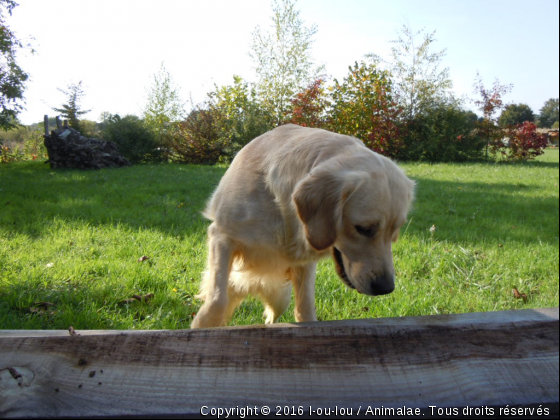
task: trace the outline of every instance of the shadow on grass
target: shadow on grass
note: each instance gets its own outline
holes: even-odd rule
[[[52,224],[59,220],[84,222],[92,226],[123,224],[135,229],[152,229],[175,235],[184,235],[208,224],[201,213],[207,200],[225,172],[225,168],[191,165],[148,165],[96,171],[52,170],[45,165],[34,162],[0,166],[0,231],[24,233],[34,237],[40,237],[52,230]]]
[[[526,244],[543,242],[553,244],[558,244],[558,219],[559,205],[558,198],[551,196],[544,187],[536,185],[528,185],[522,182],[514,183],[487,183],[435,180],[416,177],[417,187],[416,199],[409,217],[412,221],[407,233],[429,235],[430,226],[435,225],[438,239],[443,239],[461,244],[485,241],[514,241]]]
[[[123,224],[135,229],[152,229],[178,236],[204,232],[208,223],[201,214],[207,200],[225,172],[225,168],[193,165],[148,165],[97,171],[51,170],[45,164],[34,162],[0,166],[0,234],[5,235],[14,232],[40,237],[51,231],[51,226],[56,220],[85,222],[93,226]],[[425,235],[432,225],[436,225],[439,238],[463,244],[483,240],[511,240],[526,243],[541,242],[558,243],[558,198],[553,196],[542,186],[522,183],[488,183],[443,181],[417,177],[417,198],[410,216],[412,221],[406,234]],[[533,162],[522,165],[540,168],[558,168],[558,162]]]
[[[516,163],[501,163],[501,164],[514,166],[515,165],[524,165],[529,167],[546,168],[557,169],[557,171],[560,167],[560,163],[558,162],[529,162],[527,163],[522,164]]]
[[[513,162],[501,162],[497,164],[500,165],[516,167],[539,168],[546,169],[554,169],[558,170],[560,167],[560,162],[550,162],[544,161],[546,162],[536,161],[530,161],[528,162],[519,163]]]
[[[161,323],[154,326],[147,322],[164,302],[168,309],[175,310],[174,318],[175,327],[188,328],[191,318],[183,305],[178,304],[174,305],[168,301],[162,302],[141,302],[137,301],[125,302],[127,295],[115,295],[111,290],[89,289],[80,293],[75,292],[71,287],[42,288],[30,283],[17,283],[6,289],[0,302],[0,324],[3,329],[66,329],[70,326],[80,329],[130,329],[131,322],[136,327],[166,328]]]

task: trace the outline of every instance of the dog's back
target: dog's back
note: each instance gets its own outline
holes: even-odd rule
[[[284,247],[295,240],[293,234],[303,239],[292,196],[296,184],[308,175],[315,166],[332,158],[356,152],[356,148],[366,154],[374,154],[357,139],[323,130],[302,127],[288,123],[258,137],[245,146],[234,159],[210,200],[204,212],[205,217],[215,222],[231,236],[244,243],[259,244],[259,238],[267,238],[267,246],[270,238],[277,238],[279,247]]]

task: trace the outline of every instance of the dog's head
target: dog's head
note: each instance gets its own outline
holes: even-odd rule
[[[380,295],[390,293],[394,290],[394,280],[395,274],[392,253],[392,243],[397,240],[401,226],[405,223],[408,211],[413,198],[414,183],[390,160],[372,152],[356,157],[333,160],[317,167],[297,185],[292,197],[297,209],[298,215],[304,226],[306,237],[312,247],[319,251],[331,248],[338,275],[347,285],[361,293],[369,295]]]

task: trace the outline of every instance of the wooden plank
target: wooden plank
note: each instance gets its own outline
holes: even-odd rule
[[[49,126],[48,115],[44,115],[44,135],[47,136],[49,135]]]
[[[299,324],[168,331],[78,331],[79,335],[70,336],[68,331],[5,331],[0,334],[0,418],[40,417],[201,416],[201,412],[215,419],[219,409],[234,409],[228,417],[264,416],[261,410],[265,405],[271,409],[270,417],[284,409],[312,417],[326,414],[328,409],[355,416],[415,414],[441,414],[436,410],[472,408],[499,415],[500,408],[516,406],[535,411],[540,408],[557,417],[559,396],[558,308],[548,309]]]

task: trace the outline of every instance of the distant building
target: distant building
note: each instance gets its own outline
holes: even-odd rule
[[[542,134],[546,136],[547,140],[548,143],[553,146],[558,147],[559,145],[559,130],[557,129],[542,129],[542,128],[537,130],[539,134]]]

